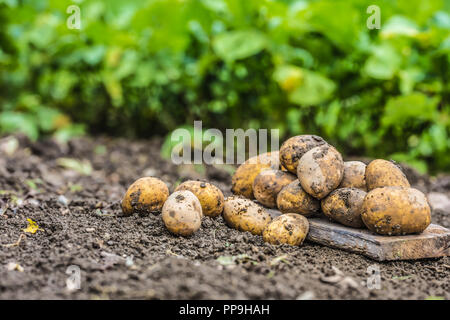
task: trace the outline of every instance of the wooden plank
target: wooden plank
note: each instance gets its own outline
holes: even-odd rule
[[[407,260],[442,257],[450,255],[450,230],[438,225],[430,224],[426,230],[420,234],[415,235],[395,236],[386,236],[378,235],[366,229],[357,229],[344,226],[327,220],[323,218],[308,218],[310,224],[310,228],[307,239],[309,241],[336,248],[364,255],[378,261]],[[281,214],[278,210],[268,209],[273,218]]]

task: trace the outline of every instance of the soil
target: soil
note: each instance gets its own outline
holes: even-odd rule
[[[159,214],[121,216],[120,201],[128,186],[141,176],[157,176],[167,183],[171,192],[181,182],[188,179],[204,179],[217,185],[226,196],[230,195],[231,177],[229,167],[176,166],[160,157],[161,138],[148,141],[131,141],[123,139],[87,138],[73,140],[64,146],[49,139],[32,143],[22,137],[16,137],[20,145],[15,151],[4,137],[0,145],[0,299],[419,299],[436,298],[450,299],[450,258],[378,263],[362,256],[311,243],[296,247],[286,245],[276,246],[264,243],[260,237],[230,229],[221,218],[204,218],[201,229],[190,238],[173,236],[166,230]],[[412,184],[423,191],[438,194],[437,198],[450,195],[450,176],[446,175],[431,179],[408,169],[406,173]],[[450,228],[449,211],[441,206],[431,214],[433,222]],[[365,282],[369,278],[368,267],[380,269],[381,288],[369,290]],[[70,290],[66,284],[72,270],[81,272],[80,289]],[[27,219],[33,220],[39,227],[35,234],[22,231],[27,227]],[[61,158],[77,159],[82,162],[64,162]],[[67,169],[69,165],[78,166],[77,170]]]

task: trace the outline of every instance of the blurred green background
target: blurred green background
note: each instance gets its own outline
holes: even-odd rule
[[[138,137],[164,135],[183,125],[192,125],[195,119],[202,119],[204,128],[279,128],[282,138],[301,133],[314,133],[322,136],[346,154],[389,158],[408,163],[423,172],[435,173],[450,170],[450,102],[450,0],[327,1],[207,0],[130,0],[126,1],[0,0],[0,134],[22,131],[33,139],[52,134],[62,141],[83,133]],[[366,27],[367,7],[374,4],[381,8],[381,30],[370,30]],[[66,24],[68,17],[67,6],[77,4],[81,13],[81,30],[69,29]]]

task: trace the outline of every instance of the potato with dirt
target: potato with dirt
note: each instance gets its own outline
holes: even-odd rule
[[[136,212],[140,214],[159,213],[169,195],[169,190],[166,184],[160,179],[153,177],[144,177],[135,181],[128,189],[121,203],[123,214],[129,216]]]
[[[344,164],[344,173],[343,178],[338,188],[357,188],[367,192],[366,180],[365,178],[366,164],[360,161],[345,161]]]
[[[232,196],[225,199],[223,217],[227,224],[233,228],[242,231],[247,231],[255,235],[261,235],[267,224],[271,222],[271,216],[264,208],[250,200],[242,197]]]
[[[162,209],[162,219],[167,229],[174,234],[184,236],[189,236],[196,232],[200,228],[203,215],[200,202],[196,196],[191,191],[185,190],[180,190],[171,194],[166,201]]]
[[[405,187],[410,187],[410,184],[402,170],[393,162],[381,159],[377,159],[372,161],[367,165],[365,175],[367,187],[367,190],[370,191],[376,188],[392,186]]]
[[[216,217],[222,213],[224,204],[224,197],[222,191],[214,185],[208,182],[200,181],[189,180],[182,183],[175,189],[175,191],[186,190],[191,191],[199,200],[201,204],[203,214],[206,216]]]
[[[317,199],[322,199],[338,187],[342,180],[344,172],[344,163],[341,154],[332,146],[327,144],[312,149],[303,155],[299,162],[298,162],[297,175],[303,189],[309,194]]]
[[[253,192],[256,199],[262,204],[267,207],[272,208],[276,208],[276,203],[278,194],[282,188],[292,182],[297,180],[295,176],[290,173],[279,170],[264,170],[256,177],[253,183]]]
[[[271,223],[267,225],[263,232],[263,240],[266,242],[277,245],[280,244],[288,244],[294,246],[298,246],[302,244],[308,233],[309,229],[309,223],[306,217],[298,214],[292,213],[286,213],[274,219]]]
[[[389,186],[375,189],[368,192],[363,202],[361,217],[368,229],[379,234],[386,235],[402,235],[420,233],[427,228],[431,221],[431,210],[426,197],[423,193],[418,190],[413,188]]]
[[[313,215],[320,211],[320,201],[316,199],[304,191],[299,181],[297,179],[284,187],[283,187],[278,194],[277,199],[277,208],[283,213],[295,213],[300,214],[306,217]]]
[[[279,169],[280,165],[279,160],[279,155],[278,151],[261,154],[261,155],[253,157],[247,160],[242,164],[238,168],[232,177],[232,186],[231,190],[233,194],[237,195],[241,195],[249,199],[254,199],[253,188],[253,184],[254,180],[259,173],[264,170],[271,169]]]
[[[281,165],[293,174],[297,174],[297,170],[298,162],[303,155],[310,150],[314,148],[322,145],[326,145],[327,143],[324,139],[318,136],[314,135],[298,135],[290,138],[283,143],[281,147],[279,152]]]
[[[340,188],[331,192],[326,198],[322,199],[321,203],[322,213],[330,219],[346,226],[357,228],[365,227],[361,217],[362,207],[363,202],[366,195],[365,191],[355,188]]]

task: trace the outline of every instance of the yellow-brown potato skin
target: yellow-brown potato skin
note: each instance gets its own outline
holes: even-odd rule
[[[333,147],[329,145],[323,145],[312,149],[303,155],[303,157],[299,160],[298,165],[297,175],[303,189],[309,194],[317,199],[322,199],[338,187],[342,180],[344,171],[344,163],[341,154]]]
[[[362,190],[354,188],[341,188],[333,191],[325,198],[321,202],[322,210],[325,216],[332,220],[340,223],[346,226],[357,228],[363,228],[364,224],[361,217],[362,207],[363,202],[366,195],[366,192]]]
[[[187,190],[181,190],[175,192],[169,196],[162,209],[162,219],[167,229],[172,233],[177,235],[186,236],[192,235],[194,233],[200,228],[203,215],[200,202],[196,196],[191,192]]]
[[[298,135],[290,138],[283,143],[281,147],[279,152],[281,165],[293,174],[297,174],[297,167],[299,159],[307,152],[315,147],[327,144],[325,140],[319,136],[311,135]]]
[[[124,215],[128,216],[136,212],[142,214],[144,214],[160,212],[163,205],[169,195],[169,191],[167,185],[159,179],[154,177],[144,177],[135,181],[128,189],[122,201],[122,210]]]
[[[223,218],[230,227],[242,231],[247,231],[255,235],[261,235],[267,224],[271,222],[271,217],[265,209],[252,201],[248,199],[240,197],[228,197],[225,201],[223,214]]]
[[[280,244],[287,244],[295,246],[298,246],[302,244],[308,233],[309,229],[309,223],[307,219],[303,216],[298,214],[292,213],[288,213],[277,217],[271,223],[267,225],[263,232],[263,240],[266,242],[277,245]]]
[[[232,186],[231,190],[233,194],[237,195],[241,195],[245,197],[250,199],[254,199],[253,190],[253,184],[254,180],[259,173],[264,170],[269,169],[278,169],[280,164],[279,163],[279,156],[278,151],[263,154],[249,159],[239,166],[232,178]]]
[[[344,163],[344,173],[343,178],[338,188],[357,188],[367,192],[366,180],[365,177],[366,166],[363,162],[359,161],[348,161]]]
[[[290,173],[279,170],[263,170],[255,179],[253,185],[253,192],[256,199],[262,204],[267,207],[271,208],[275,208],[276,204],[277,196],[283,187],[296,180],[296,177]]]
[[[307,217],[319,212],[320,208],[320,202],[305,192],[301,186],[299,181],[296,180],[282,188],[277,197],[277,206],[279,210],[283,213],[295,213],[300,214]]]
[[[425,195],[417,189],[401,187],[384,187],[371,190],[364,199],[361,217],[368,229],[379,234],[386,235],[401,235],[417,233],[421,233],[431,223],[431,210]]]
[[[393,163],[389,161],[381,159],[376,159],[369,163],[366,168],[365,176],[366,178],[367,190],[370,191],[376,188],[391,186],[410,187],[410,185],[405,175],[399,167]]]
[[[222,191],[214,185],[207,182],[190,180],[184,182],[177,187],[174,191],[186,190],[191,191],[199,200],[201,204],[202,208],[203,214],[207,216],[215,217],[221,214],[223,210],[224,202],[224,197]]]

